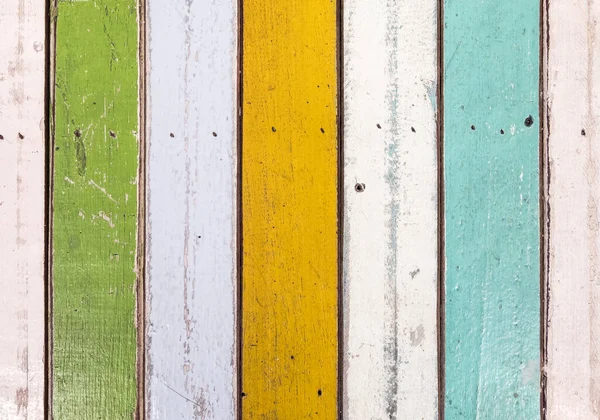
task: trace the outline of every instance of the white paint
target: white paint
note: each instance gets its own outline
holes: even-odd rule
[[[547,420],[595,420],[600,418],[600,150],[600,52],[600,28],[596,25],[600,18],[600,3],[586,0],[550,0],[548,18],[549,42],[547,60],[548,67],[547,78],[549,125],[548,152],[550,173],[548,196],[549,211],[548,276],[549,288],[547,360]]]
[[[437,1],[390,2],[385,0],[347,0],[344,5],[344,113],[344,175],[345,179],[344,248],[344,369],[345,373],[344,418],[351,420],[384,419],[437,419],[437,207],[436,85],[437,80]],[[356,183],[365,183],[365,192],[355,192]]]
[[[190,2],[166,2],[162,0],[148,0],[148,34],[149,39],[147,108],[148,130],[146,273],[147,319],[147,380],[146,413],[148,419],[233,419],[236,411],[237,380],[236,375],[236,221],[237,17],[237,2],[233,0],[209,0]]]
[[[41,0],[1,0],[0,5],[0,103],[0,165],[0,395],[0,419],[22,420],[43,418],[44,383],[44,219],[45,145],[44,124],[39,123],[44,117],[45,48],[45,2]]]

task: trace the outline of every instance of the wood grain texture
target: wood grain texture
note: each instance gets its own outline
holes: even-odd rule
[[[135,309],[137,232],[138,118],[138,30],[136,1],[130,0],[61,1],[57,4],[55,75],[55,126],[53,212],[53,262],[53,372],[52,412],[55,419],[132,419],[136,407],[136,340]]]
[[[447,0],[444,5],[444,114],[445,244],[445,418],[450,419],[532,419],[540,417],[540,272],[539,179],[539,0],[519,0],[470,2],[467,8],[464,3]]]
[[[40,0],[23,1],[17,0],[3,0],[0,4],[0,117],[0,230],[2,237],[0,241],[0,287],[2,291],[0,302],[0,418],[19,420],[43,418],[44,378],[44,252],[45,248],[44,227],[45,211],[44,194],[45,172],[45,125],[44,120],[45,86],[45,2]]]
[[[236,343],[236,225],[237,135],[237,2],[233,0],[217,0],[173,3],[160,0],[150,0],[148,4],[149,26],[148,98],[147,237],[147,334],[146,407],[147,419],[234,419],[237,406]]]
[[[600,30],[597,25],[600,15],[600,3],[586,0],[552,1],[548,3],[548,21],[549,41],[547,53],[549,132],[548,145],[549,173],[549,249],[548,272],[549,289],[547,363],[547,419],[552,420],[590,420],[600,418],[600,262],[599,209],[600,201],[598,157],[600,153],[598,118],[600,114],[600,65],[598,45]]]
[[[337,240],[336,2],[316,0],[245,0],[243,11],[243,113],[242,166],[243,227],[242,414],[244,419],[276,419],[335,418],[337,414],[338,299]]]
[[[437,0],[398,3],[385,0],[351,0],[344,3],[344,260],[344,382],[344,418],[360,420],[371,419],[437,419],[438,390],[437,377],[437,133],[436,125],[437,65]]]

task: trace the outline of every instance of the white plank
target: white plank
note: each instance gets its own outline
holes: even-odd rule
[[[549,172],[548,199],[549,217],[548,304],[547,357],[547,419],[552,420],[588,420],[600,418],[600,160],[600,127],[597,122],[600,115],[600,30],[600,3],[583,0],[550,0],[548,12],[548,29],[549,33],[547,86],[548,92],[549,132],[548,144]]]
[[[436,103],[437,77],[437,1],[397,2],[382,0],[347,0],[344,5],[344,184],[345,200],[344,223],[344,414],[346,419],[433,419],[437,417],[437,190]],[[363,193],[356,190],[359,184],[365,184]]]
[[[236,410],[237,381],[236,376],[236,190],[237,2],[233,0],[206,0],[191,2],[172,2],[161,0],[148,0],[148,34],[149,39],[147,109],[148,115],[147,218],[147,328],[146,413],[148,419],[232,419]]]
[[[45,247],[44,228],[45,209],[44,200],[45,166],[44,92],[45,74],[45,2],[41,0],[1,0],[0,6],[0,126],[0,233],[0,372],[0,419],[43,419],[44,383],[44,252]]]

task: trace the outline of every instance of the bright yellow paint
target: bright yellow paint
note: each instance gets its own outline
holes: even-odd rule
[[[243,142],[242,153],[243,184],[243,279],[242,410],[244,419],[301,419],[310,418],[335,419],[337,415],[337,298],[337,201],[336,66],[336,2],[328,0],[244,0],[243,69]]]

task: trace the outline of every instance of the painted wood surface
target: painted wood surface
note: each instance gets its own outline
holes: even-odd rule
[[[52,273],[53,287],[52,412],[55,419],[132,419],[136,409],[136,294],[138,135],[138,38],[137,5],[134,0],[62,1],[57,4],[54,110],[55,114],[53,192]]]
[[[236,244],[237,114],[237,1],[170,2],[150,0],[148,4],[149,25],[148,88],[147,245],[147,332],[146,349],[147,419],[234,419],[237,406],[236,306],[237,260]]]
[[[547,356],[547,419],[552,420],[590,420],[600,418],[600,281],[598,269],[600,250],[599,221],[600,216],[599,161],[600,148],[597,144],[600,127],[597,122],[600,111],[600,67],[598,44],[600,33],[597,23],[600,18],[600,4],[583,0],[557,1],[548,2],[547,90],[548,88],[548,180],[549,238],[548,271],[549,289]]]
[[[437,371],[437,131],[436,127],[437,65],[437,1],[406,2],[398,4],[384,0],[351,0],[344,3],[344,271],[344,419],[437,419],[438,392]]]
[[[243,221],[242,336],[242,414],[244,419],[274,419],[335,418],[337,413],[338,306],[337,193],[336,60],[336,2],[314,0],[292,1],[259,0],[243,2],[243,103],[242,172]]]
[[[539,183],[539,2],[535,0],[509,0],[501,2],[457,2],[447,0],[444,4],[444,117],[445,252],[445,419],[534,419],[540,416],[540,268]]]
[[[0,287],[2,291],[0,302],[0,419],[43,419],[44,389],[44,330],[45,311],[44,260],[45,240],[44,228],[45,214],[44,195],[45,173],[45,124],[44,120],[45,84],[45,2],[40,0],[27,1],[3,0],[0,4],[0,55],[2,59],[0,66],[0,230],[2,237],[0,241]]]

